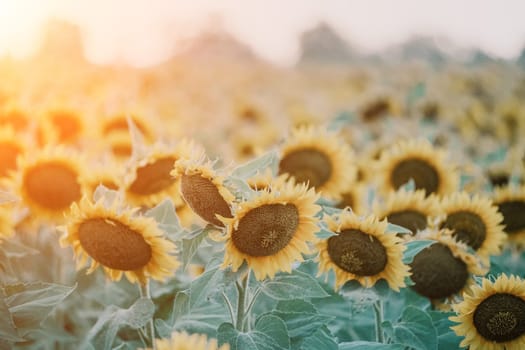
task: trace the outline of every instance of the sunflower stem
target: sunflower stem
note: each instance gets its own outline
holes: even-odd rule
[[[148,339],[147,339],[150,344],[149,344],[153,350],[157,350],[156,346],[155,337],[155,333],[154,322],[153,317],[148,321],[148,325],[146,325],[145,334]],[[147,279],[143,285],[143,283],[139,283],[139,285],[140,297],[145,298],[147,298],[151,300],[151,296],[149,278],[148,281]]]
[[[229,312],[232,324],[236,321],[235,319],[233,307],[228,297],[223,290],[221,293],[226,304]]]
[[[383,319],[383,303],[381,299],[380,299],[376,301],[375,301],[373,305],[375,316],[375,323],[376,341],[379,343],[384,343],[384,335],[382,327]]]
[[[248,285],[250,274],[250,269],[243,278],[241,282],[236,281],[236,285],[238,293],[237,313],[236,328],[238,331],[243,332],[245,331],[245,322],[246,302],[246,298],[248,289]]]

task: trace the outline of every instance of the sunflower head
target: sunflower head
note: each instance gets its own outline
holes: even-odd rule
[[[122,113],[113,116],[103,121],[101,125],[101,134],[104,138],[114,133],[119,133],[123,132],[127,134],[129,133],[128,124],[128,117],[130,117],[133,122],[144,136],[147,140],[151,140],[154,136],[154,131],[147,125],[150,125],[146,119],[139,116],[140,115],[133,114]]]
[[[209,341],[205,335],[198,334],[194,334],[190,335],[184,332],[174,332],[169,339],[155,339],[156,350],[229,350],[229,345],[225,344],[219,347],[217,341],[214,339],[210,340]]]
[[[439,207],[437,198],[433,195],[426,197],[424,190],[408,191],[401,189],[397,191],[390,193],[387,197],[386,201],[382,203],[377,200],[374,204],[374,212],[376,216],[382,219],[386,219],[391,223],[407,228],[414,234],[419,230],[423,230],[427,228],[429,218],[436,217],[439,213]]]
[[[158,227],[154,219],[135,214],[137,210],[125,208],[117,197],[110,206],[106,207],[102,199],[94,203],[84,197],[79,204],[74,203],[67,215],[67,223],[64,234],[60,241],[62,246],[71,245],[78,260],[77,266],[81,268],[91,259],[91,265],[87,273],[92,272],[101,264],[107,276],[113,280],[120,280],[123,273],[131,283],[139,282],[145,284],[148,278],[156,280],[163,280],[171,276],[179,264],[171,254],[175,252],[175,245],[163,237],[163,233]]]
[[[63,212],[67,210],[71,204],[81,199],[85,190],[85,171],[82,166],[84,163],[78,154],[60,147],[48,147],[43,150],[19,159],[17,172],[14,178],[15,186],[24,204],[29,207],[31,211],[38,216],[59,221],[63,218]]]
[[[367,187],[361,183],[357,182],[348,185],[346,190],[343,190],[338,199],[335,206],[340,209],[343,209],[349,207],[354,213],[359,214],[364,214],[366,211],[366,193]]]
[[[222,218],[227,228],[224,267],[231,266],[234,272],[246,261],[247,265],[252,269],[257,279],[261,280],[267,277],[273,278],[276,273],[280,271],[291,272],[293,261],[302,261],[302,253],[309,253],[310,249],[307,243],[315,241],[315,234],[318,230],[316,214],[321,208],[314,203],[318,198],[313,189],[308,190],[305,185],[295,185],[291,182],[281,186],[272,186],[272,191],[266,190],[258,192],[251,200],[238,205],[233,218]]]
[[[335,272],[337,290],[349,280],[356,280],[365,287],[372,287],[379,279],[385,279],[391,289],[396,291],[405,286],[405,277],[409,276],[408,267],[402,263],[403,252],[406,247],[401,243],[401,239],[393,235],[386,233],[387,221],[379,221],[375,216],[368,216],[363,219],[348,211],[343,211],[340,215],[329,217],[325,219],[329,229],[337,235],[317,243],[319,254],[319,273],[327,273],[330,269]]]
[[[503,217],[503,221],[504,231],[507,235],[509,241],[520,246],[525,245],[525,215],[522,214],[525,212],[525,185],[517,187],[509,186],[496,189],[493,196],[494,203]]]
[[[361,116],[364,122],[372,122],[376,121],[381,118],[390,115],[395,114],[398,109],[394,101],[390,98],[385,96],[380,96],[364,105],[361,111]]]
[[[450,230],[455,238],[465,243],[477,252],[478,255],[488,261],[489,256],[499,254],[506,239],[503,228],[500,224],[504,219],[490,199],[477,195],[471,197],[468,193],[462,192],[458,192],[443,198],[441,205],[441,210],[446,216],[439,226]]]
[[[219,226],[224,226],[223,222],[217,217],[220,216],[227,218],[232,218],[231,205],[235,198],[231,192],[224,186],[224,180],[213,168],[213,163],[205,161],[205,155],[202,153],[190,159],[181,159],[175,163],[175,167],[171,172],[172,177],[180,181],[180,193],[184,200],[197,215],[207,222]]]
[[[54,142],[54,143],[65,144],[74,144],[81,138],[85,130],[83,118],[78,112],[72,110],[62,109],[49,110],[40,121],[36,131],[39,144],[44,145]]]
[[[412,179],[416,189],[423,189],[427,195],[433,194],[442,195],[455,191],[458,183],[458,177],[453,168],[448,165],[445,155],[442,151],[436,149],[426,140],[403,140],[395,144],[390,148],[382,152],[380,160],[378,165],[381,179],[381,189],[386,193],[397,190]]]
[[[17,167],[17,159],[25,154],[26,148],[17,136],[16,136],[11,128],[0,128],[0,178],[5,178],[10,175],[10,173],[15,171]]]
[[[0,110],[0,127],[10,127],[14,132],[18,134],[28,129],[30,124],[30,119],[27,113],[22,110],[18,108],[11,107]]]
[[[460,345],[462,347],[468,347],[473,350],[498,349],[518,350],[525,348],[525,282],[520,278],[513,276],[508,277],[503,273],[493,283],[488,279],[483,279],[481,286],[475,285],[470,292],[465,294],[462,302],[453,306],[457,316],[451,316],[450,320],[459,324],[452,327],[456,334],[464,338]]]
[[[353,157],[352,152],[342,139],[337,137],[320,128],[310,127],[299,128],[294,130],[291,137],[282,147],[282,155],[279,165],[279,174],[287,174],[291,177],[298,183],[304,183],[329,198],[337,198],[346,185],[354,181],[355,179],[356,168],[353,164]]]
[[[442,300],[452,301],[464,291],[468,289],[473,282],[472,275],[482,275],[486,273],[486,268],[483,267],[478,257],[468,252],[466,245],[453,239],[450,234],[436,230],[421,231],[417,236],[417,239],[429,239],[436,242],[420,251],[414,258],[410,266],[412,274],[411,278],[415,284],[412,287],[417,293],[433,301],[438,302]]]
[[[162,145],[158,143],[151,147],[142,155],[137,159],[130,159],[131,165],[125,182],[126,196],[134,205],[154,206],[167,197],[174,198],[178,196],[177,189],[177,181],[170,173],[174,166],[175,162],[181,159],[187,159],[190,155],[192,145],[189,142],[183,141],[173,148]]]

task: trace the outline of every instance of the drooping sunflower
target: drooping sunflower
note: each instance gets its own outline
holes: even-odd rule
[[[85,171],[83,167],[84,162],[79,154],[61,147],[46,147],[41,151],[26,155],[18,160],[18,170],[12,179],[14,187],[22,199],[22,203],[28,207],[33,212],[35,217],[50,219],[54,221],[61,221],[64,213],[73,203],[81,199],[85,191]]]
[[[481,286],[477,285],[473,286],[471,292],[464,294],[464,300],[460,303],[453,306],[457,316],[451,316],[450,320],[459,324],[451,327],[458,336],[465,337],[460,344],[461,347],[467,347],[472,350],[496,350],[500,349],[513,350],[520,350],[525,348],[525,281],[515,276],[508,277],[503,273],[493,283],[488,279],[483,279]]]
[[[156,350],[229,350],[229,345],[225,344],[219,347],[217,341],[214,339],[208,340],[206,335],[198,334],[194,334],[190,335],[185,332],[174,332],[169,339],[155,339]],[[150,348],[146,350],[152,350]]]
[[[356,280],[363,286],[368,288],[374,286],[378,280],[385,279],[391,289],[397,291],[406,284],[404,280],[409,274],[409,267],[402,262],[403,252],[406,248],[402,243],[401,239],[395,235],[386,233],[387,225],[386,220],[380,221],[375,216],[368,216],[364,218],[360,218],[351,212],[343,211],[341,215],[332,216],[325,219],[329,229],[337,235],[321,241],[317,245],[319,252],[319,274],[326,273],[330,270],[335,271],[335,288],[338,289],[349,280]]]
[[[323,129],[311,126],[309,127],[304,127],[293,130],[292,135],[282,147],[282,154],[279,165],[279,174],[287,174],[295,179],[296,183],[306,183],[324,196],[331,198],[336,198],[347,185],[355,180],[356,170],[351,149],[343,140]]]
[[[465,243],[473,249],[481,257],[488,261],[490,255],[498,255],[501,251],[506,238],[502,224],[503,216],[498,212],[498,208],[492,202],[489,198],[484,197],[477,195],[471,196],[465,192],[458,192],[443,198],[441,202],[441,210],[446,215],[439,227],[449,229],[452,235],[458,240]]]
[[[488,270],[476,255],[469,253],[465,244],[457,241],[445,230],[441,230],[429,229],[431,230],[420,231],[414,239],[426,239],[435,241],[436,242],[421,251],[414,257],[410,266],[412,274],[411,278],[414,283],[412,287],[417,293],[431,300],[431,302],[438,305],[444,301],[452,302],[458,297],[474,283],[473,275],[484,275]]]
[[[17,158],[25,154],[26,150],[25,145],[21,142],[19,137],[16,136],[11,128],[0,128],[0,178],[6,178],[10,173],[16,170],[17,166]]]
[[[125,208],[117,197],[109,207],[104,206],[103,198],[94,203],[85,197],[78,204],[74,203],[67,214],[67,224],[60,242],[63,247],[71,245],[77,258],[77,268],[79,269],[91,263],[87,273],[91,273],[101,265],[105,273],[111,280],[118,281],[124,274],[131,283],[139,282],[145,284],[148,278],[156,280],[164,280],[172,275],[179,265],[177,259],[171,254],[175,252],[176,248],[174,244],[163,237],[163,233],[152,218],[136,215],[136,209]]]
[[[436,217],[439,213],[439,206],[437,198],[433,195],[426,197],[424,190],[408,191],[401,189],[388,195],[385,202],[375,201],[373,210],[376,216],[381,219],[386,219],[391,223],[407,228],[415,234],[419,231],[427,228],[429,218]]]
[[[400,141],[382,152],[378,167],[380,178],[380,189],[385,193],[391,192],[397,190],[412,179],[413,179],[416,189],[424,189],[427,196],[431,194],[444,195],[455,191],[459,180],[454,168],[449,165],[444,151],[433,148],[431,143],[423,139],[410,139]]]
[[[522,213],[525,213],[525,185],[517,187],[509,186],[495,189],[493,196],[494,203],[503,217],[503,222],[504,230],[510,242],[514,243],[521,246],[525,245],[525,215]]]
[[[315,234],[318,230],[316,214],[321,208],[315,204],[318,196],[313,189],[308,189],[305,184],[296,185],[287,182],[284,186],[275,186],[271,192],[267,190],[260,191],[251,200],[239,204],[233,218],[221,218],[227,228],[225,238],[225,255],[223,267],[231,266],[233,271],[237,271],[244,261],[253,271],[257,279],[261,280],[267,277],[273,278],[278,271],[291,272],[293,262],[303,260],[302,253],[311,252],[307,242],[314,242],[316,238]]]
[[[130,159],[131,165],[124,182],[124,186],[127,198],[133,205],[148,206],[153,206],[159,203],[167,197],[172,198],[178,197],[178,185],[176,179],[170,174],[176,161],[189,158],[193,148],[192,143],[184,139],[174,147],[170,147],[157,143],[147,149],[143,155],[139,155],[137,159]]]
[[[202,153],[201,156],[193,157],[193,159],[182,159],[176,162],[174,168],[171,172],[171,175],[180,182],[180,193],[184,200],[197,215],[207,222],[219,226],[224,226],[223,222],[216,216],[219,215],[226,218],[232,218],[231,205],[235,198],[233,194],[224,186],[224,180],[213,168],[212,163],[204,161],[205,157]]]

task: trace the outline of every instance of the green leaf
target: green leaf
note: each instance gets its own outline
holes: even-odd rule
[[[231,174],[232,177],[237,178],[244,180],[254,176],[258,173],[262,173],[267,168],[271,168],[274,174],[276,172],[279,159],[277,152],[273,150],[257,158],[239,166],[234,169]]]
[[[320,298],[329,296],[320,285],[315,278],[305,273],[295,270],[290,274],[279,274],[273,279],[266,279],[261,285],[262,291],[268,296],[274,299],[279,300],[304,299],[307,298]]]
[[[41,321],[45,319],[55,306],[62,302],[76,287],[76,285],[72,287],[50,283],[34,282],[35,283],[8,285],[4,286],[5,302],[8,307],[16,326],[20,331],[22,335],[40,326]]]
[[[327,239],[331,237],[336,235],[337,234],[327,229],[321,228],[316,234],[316,236],[320,239]]]
[[[408,306],[403,312],[400,322],[392,325],[388,321],[384,323],[384,330],[395,342],[417,350],[438,350],[438,342],[437,331],[433,324],[431,317],[425,312],[414,306]]]
[[[93,199],[95,202],[102,201],[104,206],[104,207],[109,208],[114,203],[117,198],[121,197],[121,194],[117,191],[108,189],[108,188],[101,184],[99,184],[95,190],[93,194]]]
[[[374,342],[364,341],[354,341],[352,342],[347,342],[339,344],[339,350],[402,350],[406,348],[403,345],[397,344],[386,344]]]
[[[386,233],[397,234],[412,234],[412,231],[404,227],[390,223],[388,223]]]
[[[86,341],[91,343],[96,349],[102,349],[107,350],[111,349],[118,331],[121,326],[128,326],[134,329],[138,329],[145,326],[153,316],[155,309],[153,302],[148,298],[139,298],[136,302],[127,309],[123,309],[112,305],[106,308],[86,337]]]
[[[416,188],[415,183],[413,179],[414,178],[410,178],[408,182],[402,185],[401,188],[405,190],[403,191],[410,192],[414,192]]]
[[[338,350],[338,345],[335,340],[329,329],[325,326],[322,326],[316,330],[313,334],[305,339],[302,343],[300,349],[303,350],[320,350],[318,349],[327,350]]]
[[[167,198],[159,204],[153,208],[148,210],[145,214],[145,216],[153,218],[157,222],[160,229],[164,231],[167,236],[171,239],[175,241],[179,240],[184,232],[183,228],[182,228],[173,203],[171,199]]]
[[[206,238],[210,231],[214,230],[214,225],[208,225],[200,231],[195,233],[192,238],[186,239],[182,239],[182,267],[184,271],[190,263],[197,251],[204,238]]]
[[[14,342],[23,341],[24,339],[19,336],[17,330],[10,312],[9,311],[8,307],[3,298],[0,298],[0,339],[5,340],[10,342]]]
[[[270,314],[277,316],[285,322],[290,338],[305,338],[309,336],[320,327],[329,323],[335,317],[324,315],[320,315],[314,305],[303,300],[291,300],[289,301],[281,301],[277,304],[276,309]]]
[[[236,330],[231,323],[224,323],[219,326],[217,334],[219,345],[230,344],[230,350],[286,350],[290,349],[290,342],[285,323],[278,317],[270,315],[263,315],[257,320],[254,331],[246,333],[242,333]]]
[[[189,301],[188,308],[191,309],[197,305],[205,301],[205,298],[211,293],[216,291],[217,287],[223,278],[223,271],[218,267],[216,267],[207,271],[206,271],[195,280],[191,284],[189,291]]]
[[[431,240],[415,240],[409,242],[405,244],[407,248],[404,252],[403,258],[403,262],[406,264],[410,264],[418,253],[424,249],[435,243],[437,241]]]

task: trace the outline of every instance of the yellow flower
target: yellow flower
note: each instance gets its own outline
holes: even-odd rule
[[[409,274],[409,268],[402,261],[405,246],[401,243],[401,239],[392,234],[386,234],[387,224],[386,220],[380,222],[375,216],[368,216],[362,219],[347,210],[339,214],[325,219],[329,229],[337,235],[317,243],[319,254],[319,274],[326,273],[330,270],[334,270],[336,279],[335,288],[338,289],[349,280],[356,280],[366,288],[373,287],[378,280],[385,279],[392,290],[399,291],[399,287],[405,287],[405,279]]]
[[[282,147],[282,156],[279,165],[279,174],[287,174],[294,179],[298,183],[306,183],[324,196],[331,198],[336,198],[340,195],[347,185],[355,180],[356,172],[356,168],[353,164],[353,155],[351,150],[342,139],[320,128],[310,127],[305,127],[294,130],[290,138]]]
[[[114,200],[110,207],[105,207],[101,198],[96,204],[84,197],[78,206],[75,202],[66,216],[67,220],[64,234],[60,240],[62,246],[72,246],[78,261],[77,265],[79,269],[88,264],[88,259],[92,260],[88,272],[92,272],[100,265],[111,280],[120,280],[123,274],[132,283],[138,282],[145,284],[148,278],[156,280],[163,280],[173,275],[179,264],[175,257],[171,255],[176,249],[175,245],[163,237],[163,233],[158,227],[154,219],[142,216],[136,214],[136,209],[124,208],[118,199]]]
[[[391,223],[407,228],[414,234],[418,231],[426,229],[428,224],[428,219],[437,216],[439,212],[439,206],[436,196],[431,196],[425,197],[425,192],[422,190],[417,190],[412,192],[401,189],[397,191],[390,193],[387,198],[385,203],[374,202],[374,214],[381,219],[386,219]]]
[[[229,350],[229,345],[225,344],[219,347],[215,339],[208,340],[206,336],[201,334],[194,334],[190,335],[184,332],[173,332],[170,339],[155,339],[156,350]]]
[[[523,247],[525,243],[525,215],[523,214],[525,211],[525,185],[518,187],[509,186],[501,188],[496,188],[493,197],[494,203],[498,208],[499,212],[503,215],[503,222],[504,230],[507,234],[509,241]]]
[[[411,278],[415,284],[411,287],[419,294],[430,299],[434,304],[438,304],[443,301],[452,302],[474,283],[472,275],[484,275],[488,269],[482,266],[480,259],[475,255],[468,253],[466,245],[457,241],[448,233],[443,230],[432,230],[420,231],[414,239],[426,239],[435,241],[435,243],[420,251],[414,258],[410,265],[412,274]]]
[[[351,208],[352,212],[361,215],[365,214],[367,206],[366,204],[367,192],[367,186],[359,182],[351,183],[348,185],[346,190],[343,190],[337,201],[335,206],[338,208],[343,209],[347,207]]]
[[[412,179],[414,180],[415,188],[424,190],[427,196],[431,194],[444,195],[456,191],[459,178],[453,168],[449,166],[444,153],[436,149],[426,140],[415,140],[413,139],[400,141],[382,152],[378,167],[379,174],[381,178],[380,188],[385,193],[397,190]]]
[[[302,253],[307,253],[311,251],[307,243],[316,240],[315,234],[318,230],[316,214],[321,208],[314,203],[318,198],[313,189],[308,190],[306,186],[289,183],[282,186],[272,186],[272,191],[259,191],[254,198],[246,202],[240,203],[232,219],[223,218],[222,220],[226,225],[227,230],[226,234],[225,255],[223,267],[232,266],[232,270],[236,272],[245,260],[248,267],[252,269],[257,279],[261,280],[267,277],[273,278],[278,271],[291,272],[293,261],[303,261]]]
[[[525,282],[520,278],[513,276],[508,277],[504,273],[493,282],[484,278],[481,286],[475,285],[470,293],[466,293],[462,302],[453,306],[458,316],[451,316],[450,320],[459,324],[451,327],[458,336],[465,337],[459,346],[467,347],[471,350],[520,350],[525,348]]]
[[[41,151],[30,154],[23,158],[19,159],[18,170],[12,180],[22,200],[22,203],[29,207],[35,217],[59,221],[63,219],[63,213],[75,202],[80,200],[84,193],[85,189],[84,181],[85,171],[82,166],[83,162],[81,157],[77,153],[69,151],[60,147],[48,147]]]
[[[72,144],[77,143],[84,133],[85,130],[84,121],[81,115],[76,111],[64,109],[55,109],[47,112],[40,121],[36,132],[37,140],[40,145],[55,144]]]
[[[20,140],[20,137],[15,135],[12,129],[10,128],[0,128],[0,178],[5,178],[17,169],[17,158],[24,155],[26,151],[26,147],[24,145]]]
[[[449,229],[451,233],[456,239],[465,243],[477,252],[479,256],[488,262],[490,255],[498,255],[501,251],[503,245],[506,240],[506,236],[501,225],[503,218],[495,206],[490,199],[475,195],[471,197],[468,193],[462,192],[460,193],[455,193],[444,198],[441,203],[441,209],[446,216],[441,223],[439,227]]]
[[[180,180],[180,192],[184,200],[194,212],[204,220],[217,226],[224,226],[222,222],[217,218],[217,214],[228,219],[232,217],[230,205],[235,198],[231,192],[225,187],[223,178],[214,171],[211,163],[204,164],[204,156],[202,153],[200,157],[196,156],[192,159],[182,159],[176,162],[171,174],[175,179]]]

